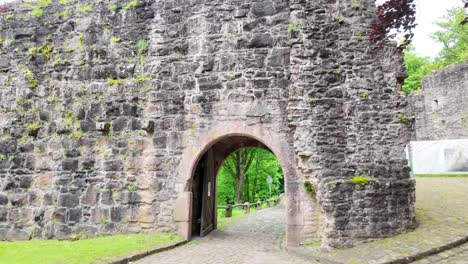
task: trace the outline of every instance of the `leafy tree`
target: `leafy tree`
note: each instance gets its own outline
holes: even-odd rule
[[[433,34],[432,38],[443,45],[443,48],[436,59],[436,65],[445,66],[462,63],[468,60],[468,25],[461,25],[465,18],[465,13],[464,8],[460,7],[448,10],[442,21],[436,23],[441,29]]]
[[[414,50],[414,46],[410,45],[406,50],[404,54],[404,60],[407,70],[408,76],[405,80],[403,87],[403,91],[408,94],[414,91],[421,90],[422,88],[422,78],[430,73],[433,68],[433,65],[431,61],[428,57],[421,57],[415,54]]]
[[[267,181],[267,177],[272,177],[273,181],[272,186],[272,196],[278,195],[284,192],[284,183],[282,170],[278,159],[270,152],[263,149],[255,148],[247,148],[235,152],[229,156],[223,165],[218,175],[218,204],[227,204],[242,203],[247,201],[252,202],[260,200],[264,200],[270,197]],[[239,178],[240,174],[244,177],[242,186],[239,183]],[[243,170],[243,174],[238,172]]]
[[[432,60],[426,57],[421,57],[416,54],[413,46],[409,45],[404,54],[405,56],[405,63],[408,74],[408,77],[405,81],[403,87],[404,92],[409,93],[422,89],[422,79],[426,76],[430,74],[432,70],[436,70],[450,65],[459,64],[468,61],[468,25],[461,22],[465,20],[465,15],[464,8],[457,8],[449,9],[443,18],[444,19],[436,23],[441,29],[433,34],[432,38],[443,45],[443,48],[437,56]]]
[[[371,43],[375,43],[388,38],[393,38],[398,35],[402,35],[403,39],[407,40],[398,47],[403,48],[408,45],[414,34],[413,30],[416,26],[415,19],[416,7],[413,0],[388,0],[377,7],[376,14],[376,18],[373,22],[369,37]]]

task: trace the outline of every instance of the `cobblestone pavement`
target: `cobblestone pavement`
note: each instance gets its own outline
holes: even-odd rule
[[[325,252],[316,247],[299,247],[289,253],[280,250],[279,246],[280,240],[284,237],[285,223],[285,212],[283,207],[272,208],[263,210],[237,221],[223,231],[215,231],[207,237],[199,239],[185,246],[148,257],[136,263],[144,264],[155,263],[161,264],[170,263],[191,263],[195,264],[214,263],[250,263],[254,264],[267,263],[278,264],[301,263],[320,263],[313,261],[321,259],[326,263],[362,264],[373,264],[382,263],[409,256],[451,243],[468,235],[468,204],[467,200],[468,186],[468,178],[418,178],[416,191],[417,201],[417,219],[419,226],[416,230],[390,238],[363,244],[347,249],[342,249]],[[468,264],[468,242],[458,247],[418,261],[413,263],[420,264]]]
[[[468,243],[466,243],[462,245],[453,249],[445,251],[436,255],[431,256],[418,261],[411,263],[414,264],[468,264]]]
[[[311,261],[305,262],[301,259],[281,251],[279,245],[284,236],[285,226],[285,209],[282,205],[274,208],[264,209],[238,220],[234,223],[223,230],[216,230],[206,237],[200,238],[184,246],[147,257],[135,263],[142,264],[148,264],[152,263],[159,264],[205,264],[214,263],[218,264],[225,263],[239,264],[246,263],[252,264],[269,263],[273,264],[318,263]]]
[[[352,248],[335,250],[326,253],[313,248],[300,247],[301,254],[335,261],[341,263],[352,264],[356,263],[363,264],[373,264],[386,262],[423,252],[442,246],[468,236],[468,178],[416,178],[416,215],[419,226],[415,231],[389,238],[359,245]],[[436,261],[431,257],[419,263],[433,263],[468,264],[468,256],[466,245],[454,249],[451,257],[445,257],[446,251],[436,256],[444,257]]]

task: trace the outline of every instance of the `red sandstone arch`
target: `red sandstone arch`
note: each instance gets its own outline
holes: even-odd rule
[[[219,153],[215,153],[216,161],[216,173],[224,161],[231,153],[240,148],[249,147],[259,147],[271,151],[279,160],[282,167],[285,182],[286,202],[287,217],[286,238],[289,245],[297,245],[303,240],[302,235],[302,231],[304,223],[303,214],[303,186],[303,179],[299,179],[296,170],[294,154],[292,145],[289,140],[289,135],[285,134],[272,132],[274,130],[266,130],[260,126],[246,126],[245,123],[233,121],[229,123],[216,126],[207,132],[193,138],[192,141],[184,151],[183,156],[177,171],[178,177],[176,188],[178,192],[178,198],[176,202],[175,215],[175,219],[178,224],[178,232],[187,239],[191,239],[192,194],[191,189],[194,172],[200,159],[209,149],[213,149]]]

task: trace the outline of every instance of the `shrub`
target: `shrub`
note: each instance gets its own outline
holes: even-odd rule
[[[300,32],[300,28],[301,29],[299,24],[290,23],[288,26],[288,33],[296,33]]]
[[[78,7],[78,12],[83,13],[92,13],[94,10],[94,6],[92,5],[86,5]]]
[[[140,59],[146,54],[147,54],[149,47],[149,42],[145,40],[139,40],[137,44],[138,49],[137,54],[138,58],[140,58]]]
[[[29,125],[27,129],[28,129],[28,133],[31,137],[32,136],[36,137],[39,131],[42,127],[41,123],[39,121],[35,121]]]
[[[117,37],[112,37],[110,40],[111,43],[120,43],[121,42],[121,38]]]
[[[125,10],[131,9],[135,9],[138,3],[138,0],[133,0],[125,4],[122,8]]]
[[[361,186],[365,186],[368,182],[370,180],[368,176],[354,176],[351,180],[351,182],[357,185]]]
[[[125,84],[125,80],[121,79],[108,79],[108,84],[112,86],[113,85],[119,85],[117,86],[121,87]]]

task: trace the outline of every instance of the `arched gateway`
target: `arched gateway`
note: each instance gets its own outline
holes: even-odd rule
[[[280,160],[286,180],[287,238],[289,244],[298,244],[320,235],[325,246],[343,247],[404,232],[415,226],[414,181],[410,177],[403,151],[412,133],[411,113],[400,88],[404,73],[401,54],[392,43],[370,44],[366,39],[375,14],[375,0],[348,1],[340,0],[234,0],[162,0],[110,1],[83,0],[39,5],[41,17],[34,16],[30,5],[15,3],[0,16],[0,220],[0,240],[67,238],[73,234],[84,233],[94,236],[130,232],[178,232],[190,239],[194,175],[200,162],[210,164],[206,184],[212,181],[216,168],[225,156],[238,147],[255,145],[271,150]]]
[[[216,226],[216,196],[216,175],[225,159],[232,153],[240,148],[253,147],[262,148],[271,152],[277,156],[283,169],[285,184],[287,219],[286,235],[288,243],[297,244],[302,241],[304,228],[304,202],[309,202],[309,207],[315,207],[312,199],[307,199],[303,190],[304,180],[298,178],[294,163],[294,154],[288,141],[288,136],[279,134],[269,131],[264,131],[260,125],[246,126],[241,122],[227,122],[209,131],[199,140],[200,144],[196,144],[192,147],[186,149],[178,171],[179,179],[178,183],[180,194],[176,204],[176,220],[179,226],[179,233],[190,240],[194,226],[194,220],[199,216],[202,220],[201,226],[202,230],[208,232]],[[193,210],[200,210],[194,207],[194,200],[201,201],[204,208],[201,216]],[[197,192],[194,187],[200,184],[204,185],[202,193]],[[204,171],[198,171],[202,165],[206,166]],[[203,173],[202,182],[197,173]]]

